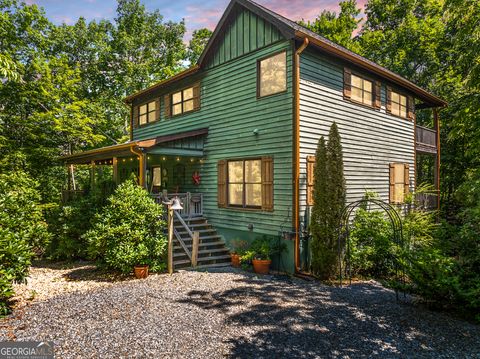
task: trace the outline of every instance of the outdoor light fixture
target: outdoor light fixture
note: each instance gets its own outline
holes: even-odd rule
[[[177,156],[176,161],[180,161],[180,158],[178,157]]]
[[[255,135],[258,135],[259,133],[259,129],[255,128],[253,131],[254,136]]]
[[[164,157],[162,157],[162,160],[165,161],[167,159]]]
[[[174,227],[173,218],[175,210],[182,210],[183,208],[179,199],[176,195],[173,200],[165,201],[162,203],[168,206],[168,270],[169,274],[173,274],[173,241]]]

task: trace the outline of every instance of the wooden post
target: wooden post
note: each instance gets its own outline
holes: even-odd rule
[[[118,164],[117,157],[113,157],[112,161],[112,165],[113,175],[112,173],[114,183],[117,184],[118,184]]]
[[[194,231],[193,233],[192,244],[191,261],[192,267],[196,267],[197,265],[198,254],[199,246],[199,233],[198,231]]]
[[[146,177],[146,156],[143,152],[139,157],[139,185],[142,187],[147,188]]]
[[[95,186],[95,173],[96,171],[95,162],[93,159],[91,162],[91,190],[93,190]]]
[[[440,151],[440,122],[439,118],[438,109],[434,107],[433,114],[434,112],[434,116],[436,135],[436,145],[435,168],[435,184],[437,192],[437,209],[440,210],[440,168],[441,164]]]
[[[174,227],[173,218],[174,212],[173,214],[173,209],[171,209],[171,204],[169,204],[168,207],[168,270],[169,274],[173,274],[173,233]]]

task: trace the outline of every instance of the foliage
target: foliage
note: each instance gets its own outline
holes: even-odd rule
[[[285,243],[281,242],[277,239],[273,239],[263,236],[255,239],[248,248],[244,252],[241,256],[242,263],[251,263],[252,259],[267,260],[271,260],[274,255],[279,255],[285,251],[286,247]]]
[[[8,175],[0,173],[0,315],[6,314],[8,308],[6,301],[14,294],[12,285],[16,282],[25,281],[34,251],[41,253],[49,238],[39,201],[40,197],[36,189],[37,183],[32,180],[24,173],[15,173]]]
[[[328,144],[326,146],[323,137],[320,138],[317,148],[314,177],[314,194],[313,192],[314,204],[312,210],[311,226],[310,230],[312,234],[312,272],[316,275],[322,278],[328,278],[332,276],[335,270],[337,254],[337,231],[340,225],[341,219],[341,214],[345,204],[346,191],[343,170],[343,156],[340,136],[335,121],[330,128]]]
[[[356,0],[347,0],[339,2],[340,12],[338,15],[334,12],[323,10],[321,14],[312,22],[308,21],[305,23],[302,19],[299,24],[306,27],[324,37],[355,52],[359,52],[360,48],[358,42],[354,37],[354,34],[358,26],[362,19],[358,17],[361,11],[357,6]]]
[[[156,204],[144,189],[140,187],[132,180],[128,180],[117,187],[115,193],[109,197],[107,203],[100,212],[95,215],[92,229],[85,234],[83,238],[89,242],[88,251],[91,259],[97,259],[111,268],[119,270],[124,273],[130,273],[135,265],[149,265],[152,271],[160,271],[165,268],[166,242],[165,230],[166,224],[163,218],[163,207]]]
[[[248,247],[248,245],[247,241],[239,239],[233,239],[231,242],[231,252],[240,256],[244,254]]]
[[[196,64],[203,51],[212,35],[212,31],[203,27],[202,29],[196,30],[193,31],[192,38],[189,43],[187,51],[187,58],[190,62],[191,66],[192,65]]]

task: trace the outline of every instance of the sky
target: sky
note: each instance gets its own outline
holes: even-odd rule
[[[206,27],[213,30],[230,1],[228,0],[141,0],[148,10],[158,9],[166,21],[170,20],[177,21],[185,19],[187,30],[187,39],[191,36],[193,30]],[[23,0],[29,4],[36,4],[43,7],[49,19],[53,22],[58,24],[62,23],[73,24],[80,16],[90,20],[111,19],[115,18],[116,0]],[[292,20],[313,20],[322,10],[339,11],[338,2],[341,0],[255,0],[260,4]],[[358,3],[361,8],[365,0],[359,0]]]

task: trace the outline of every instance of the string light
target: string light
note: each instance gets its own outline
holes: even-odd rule
[[[176,161],[180,161],[180,158],[178,157],[177,156]]]
[[[162,160],[165,161],[167,159],[164,157],[162,157]]]

